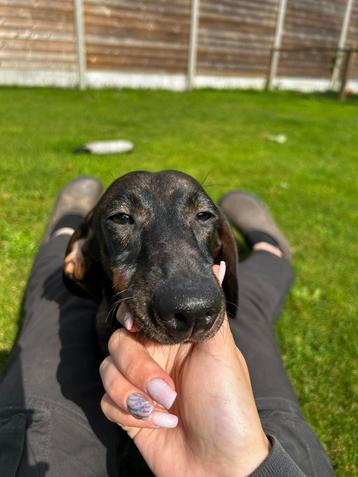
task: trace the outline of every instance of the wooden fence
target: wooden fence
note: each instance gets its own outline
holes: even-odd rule
[[[165,86],[181,88],[201,85],[222,86],[264,86],[268,77],[270,87],[276,86],[316,84],[320,89],[337,88],[344,59],[341,52],[346,49],[356,49],[358,45],[358,0],[199,0],[79,0],[0,0],[0,83],[34,84],[87,85]],[[351,61],[350,86],[358,89],[358,53]]]

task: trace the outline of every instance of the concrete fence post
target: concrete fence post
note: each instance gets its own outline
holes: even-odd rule
[[[86,53],[84,31],[83,3],[83,0],[74,0],[75,33],[77,54],[78,74],[78,83],[80,89],[86,89]]]
[[[190,34],[188,52],[188,64],[187,68],[186,89],[192,89],[196,71],[197,55],[198,34],[199,18],[200,0],[191,0],[191,6],[190,29]]]
[[[332,73],[330,88],[333,90],[337,89],[338,85],[340,81],[341,71],[344,57],[344,53],[342,50],[345,48],[348,31],[351,14],[353,4],[353,0],[347,0],[347,3],[343,20],[341,32],[338,45],[338,50],[336,56]]]
[[[267,90],[271,90],[275,79],[277,74],[279,58],[280,53],[279,50],[281,46],[283,29],[284,25],[285,16],[286,12],[287,0],[280,0],[279,8],[276,26],[275,36],[274,40],[274,44],[270,59],[269,71],[266,86]]]
[[[354,51],[352,50],[345,50],[345,55],[342,67],[340,85],[339,93],[339,97],[340,101],[345,101],[347,93],[347,86],[349,79],[353,63]]]

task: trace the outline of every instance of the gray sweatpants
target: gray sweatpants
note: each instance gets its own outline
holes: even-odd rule
[[[32,477],[36,476],[79,477],[121,476],[129,474],[119,457],[127,443],[127,437],[118,426],[108,421],[102,413],[99,405],[103,390],[98,371],[99,363],[94,325],[96,306],[94,302],[73,296],[65,288],[62,281],[62,263],[68,237],[60,236],[41,246],[30,277],[24,301],[24,315],[21,333],[0,381],[0,476],[5,477]],[[240,264],[240,311],[238,317],[230,322],[237,345],[247,360],[255,396],[263,426],[267,433],[276,437],[284,448],[307,476],[326,477],[334,475],[328,459],[320,443],[302,416],[293,390],[283,366],[273,330],[273,324],[280,314],[285,297],[293,280],[293,274],[289,263],[266,252],[255,252]],[[135,476],[143,474],[133,471]]]

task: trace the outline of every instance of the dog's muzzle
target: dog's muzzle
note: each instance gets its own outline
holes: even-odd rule
[[[164,327],[168,335],[176,339],[181,341],[203,335],[211,329],[221,311],[223,297],[218,286],[212,280],[202,279],[200,282],[200,287],[187,284],[184,286],[163,286],[155,292],[153,303],[153,311],[156,318],[160,325]]]

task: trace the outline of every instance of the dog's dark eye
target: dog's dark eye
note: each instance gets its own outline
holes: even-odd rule
[[[134,221],[133,217],[125,213],[118,213],[110,217],[110,220],[117,224],[124,225],[129,224],[133,224],[134,222]]]
[[[197,214],[196,217],[199,221],[207,221],[212,218],[216,216],[210,212],[208,211],[204,211]]]

